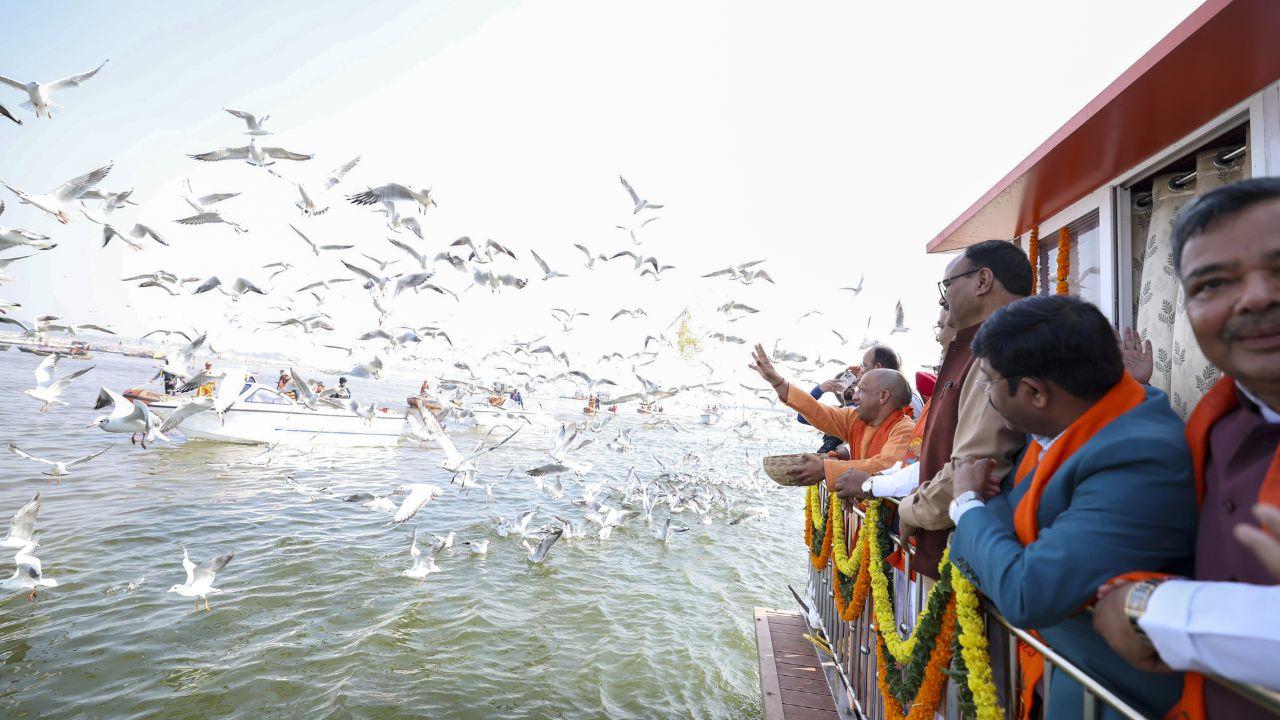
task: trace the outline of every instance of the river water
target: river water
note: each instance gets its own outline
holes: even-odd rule
[[[546,521],[551,512],[582,517],[570,503],[586,482],[634,470],[646,481],[661,472],[651,453],[669,463],[696,452],[706,468],[741,477],[763,455],[812,449],[814,433],[767,412],[768,427],[744,439],[732,430],[744,411],[730,410],[721,424],[707,428],[686,417],[687,433],[638,427],[645,417],[625,412],[576,458],[596,465],[585,479],[562,475],[567,493],[557,501],[540,494],[522,470],[543,462],[552,436],[528,431],[482,460],[480,482],[496,483],[492,505],[477,490],[461,496],[437,467],[442,453],[430,448],[273,451],[270,466],[245,463],[262,449],[195,441],[139,447],[88,425],[98,387],[138,386],[152,374],[149,361],[100,354],[63,396],[71,404],[44,414],[21,391],[32,386],[35,355],[0,352],[0,419],[6,438],[36,456],[67,460],[117,442],[104,456],[76,468],[60,484],[48,485],[41,465],[0,450],[0,512],[5,520],[38,491],[43,501],[38,524],[44,573],[60,582],[30,603],[23,593],[0,598],[0,718],[489,718],[735,718],[760,716],[752,606],[794,607],[785,585],[803,588],[804,562],[799,491],[768,485],[760,497],[735,492],[738,507],[768,506],[770,516],[731,527],[721,512],[706,526],[686,512],[676,518],[693,528],[664,547],[641,519],[616,531],[611,539],[560,541],[541,565],[529,565],[517,537],[498,538],[488,519],[541,505]],[[433,482],[447,491],[402,528],[387,527],[387,516],[329,498],[312,499],[290,488],[286,475],[308,486],[344,492],[389,490],[403,482]],[[198,562],[229,551],[236,556],[215,582],[225,593],[210,596],[211,612],[193,611],[192,601],[165,590],[184,581],[181,546]],[[399,574],[410,565],[409,538],[415,524],[420,533],[457,531],[456,545],[436,559],[442,571],[418,583]],[[355,383],[357,398],[401,402],[417,382]],[[635,427],[635,452],[619,454],[604,447],[620,427]],[[491,538],[488,556],[471,556],[461,540]],[[484,437],[479,430],[450,429],[460,449]],[[580,407],[564,402],[559,416],[577,422]],[[1,557],[0,574],[12,573],[12,558]],[[665,506],[655,512],[655,528],[669,514]],[[63,373],[86,361],[65,361]]]

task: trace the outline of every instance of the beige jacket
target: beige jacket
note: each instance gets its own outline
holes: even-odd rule
[[[945,464],[929,482],[924,482],[900,502],[901,518],[911,525],[928,530],[945,530],[953,526],[949,514],[949,505],[954,496],[952,484],[956,458],[991,458],[996,460],[995,475],[1002,478],[1011,470],[1013,461],[1026,444],[1026,434],[1009,429],[1001,416],[989,402],[984,387],[990,376],[983,370],[980,362],[974,362],[961,387],[956,431],[954,439],[951,461]],[[1003,384],[994,390],[1004,388]]]

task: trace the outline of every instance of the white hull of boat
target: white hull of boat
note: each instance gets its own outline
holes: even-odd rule
[[[236,404],[221,417],[213,411],[202,412],[187,419],[174,431],[188,438],[239,444],[323,445],[330,447],[387,447],[399,444],[404,430],[404,414],[377,411],[371,421],[354,414],[334,409],[309,410],[302,406]],[[151,408],[166,416],[176,408],[176,403],[151,403]]]

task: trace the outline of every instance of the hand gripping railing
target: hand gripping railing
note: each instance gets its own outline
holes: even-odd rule
[[[875,659],[876,629],[870,594],[856,621],[846,622],[839,618],[835,602],[831,563],[819,572],[809,566],[809,586],[821,623],[821,628],[833,651],[839,686],[831,688],[843,715],[870,720],[883,720],[885,713],[876,678],[877,669]],[[1082,720],[1092,720],[1100,716],[1103,705],[1129,720],[1143,720],[1147,717],[1110,691],[1091,676],[1025,630],[1013,627],[985,598],[982,605],[986,622],[992,667],[1002,707],[1010,720],[1021,717],[1021,690],[1017,643],[1024,642],[1040,653],[1045,661],[1044,688],[1051,686],[1055,673],[1061,672],[1080,684],[1084,692]],[[919,576],[917,581],[908,581],[914,548],[903,544],[896,534],[891,536],[896,547],[903,550],[906,573],[894,572],[895,605],[899,632],[909,633],[922,609],[933,580]],[[1280,693],[1215,678],[1220,683],[1243,695],[1280,717]],[[963,718],[955,682],[949,681],[938,714],[949,720]],[[855,507],[845,511],[845,545],[850,548],[863,521],[863,512]],[[827,501],[827,491],[823,487],[820,491],[823,502]]]

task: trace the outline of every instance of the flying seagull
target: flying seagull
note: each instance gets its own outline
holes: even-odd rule
[[[75,204],[83,195],[105,179],[112,169],[114,164],[109,164],[65,182],[49,192],[41,195],[34,195],[5,183],[1,183],[17,196],[21,203],[31,205],[52,216],[64,225],[71,221],[70,211],[79,208]]]
[[[93,366],[81,369],[59,378],[55,379],[54,375],[63,356],[55,353],[45,358],[37,367],[34,372],[36,381],[36,387],[22,391],[28,396],[43,403],[39,412],[46,412],[55,403],[63,405],[68,404],[60,398],[62,393],[72,381],[93,369]]]
[[[227,112],[236,117],[244,121],[247,125],[247,129],[244,134],[255,136],[261,136],[271,134],[271,132],[262,128],[262,124],[266,122],[270,116],[266,115],[259,117],[249,112],[227,108],[222,108]]]
[[[13,590],[30,589],[28,601],[35,601],[38,587],[53,587],[58,585],[57,581],[43,576],[41,562],[33,553],[38,544],[34,539],[17,551],[14,557],[16,568],[12,576],[6,579],[0,579],[0,589]]]
[[[251,137],[249,145],[241,147],[229,147],[203,153],[188,155],[192,159],[208,162],[212,162],[228,160],[242,160],[251,165],[262,167],[273,165],[275,160],[305,161],[311,159],[313,155],[293,152],[279,147],[261,147],[256,144],[256,138]]]
[[[99,72],[107,61],[103,63],[93,70],[64,78],[48,83],[31,82],[22,83],[0,75],[0,83],[27,93],[30,99],[19,106],[31,111],[38,117],[42,116],[52,118],[54,112],[61,111],[62,107],[53,102],[52,93],[79,86]]]
[[[431,207],[436,205],[435,199],[431,197],[431,188],[424,188],[420,190],[414,190],[407,186],[396,183],[390,183],[381,186],[369,188],[362,192],[350,195],[346,198],[355,205],[374,205],[380,203],[384,204],[390,212],[394,212],[394,202],[399,201],[412,201],[417,203],[420,212],[424,212]]]
[[[5,445],[11,452],[20,457],[49,465],[52,470],[42,473],[53,478],[59,478],[70,475],[69,468],[85,463],[99,456],[108,450],[113,446],[109,445],[94,453],[67,462],[55,461],[34,456],[22,450],[15,443],[9,442]]]
[[[647,208],[652,209],[661,209],[663,205],[654,203],[640,197],[624,177],[620,175],[619,178],[621,183],[628,193],[634,205],[633,214],[638,213],[642,210]]]
[[[36,521],[40,508],[40,494],[36,493],[32,500],[19,509],[11,518],[8,533],[0,542],[0,548],[22,548],[34,539]]]
[[[186,583],[178,585],[174,585],[166,592],[174,592],[185,597],[199,598],[205,600],[205,611],[210,610],[207,598],[207,594],[220,593],[224,591],[212,587],[216,573],[221,571],[234,557],[234,553],[219,556],[197,566],[189,557],[184,546],[182,563],[187,575]],[[199,601],[195,602],[195,609],[199,610]]]
[[[898,301],[895,308],[895,327],[891,330],[891,334],[902,333],[906,333],[910,329],[904,326],[904,311],[901,301]]]
[[[41,251],[56,247],[55,243],[48,242],[49,237],[32,231],[16,228],[9,228],[0,224],[0,251],[20,246],[29,246]],[[5,211],[5,204],[0,200],[0,216]]]
[[[401,575],[422,581],[431,572],[440,572],[440,568],[435,564],[435,558],[438,551],[437,546],[431,545],[425,555],[419,548],[417,542],[417,529],[413,530],[410,551],[413,564],[411,568],[402,571]]]

